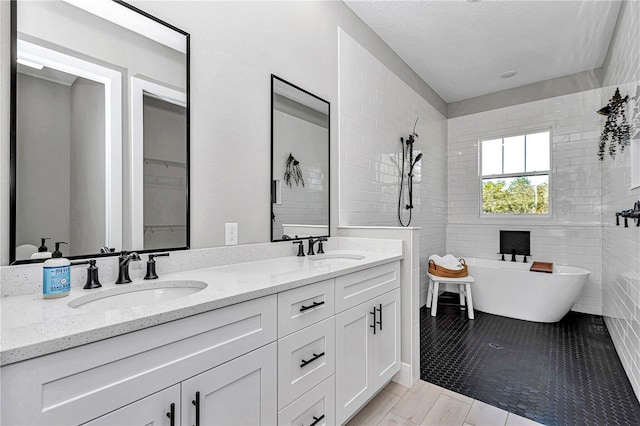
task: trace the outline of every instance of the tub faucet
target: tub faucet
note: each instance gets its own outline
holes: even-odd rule
[[[139,255],[135,252],[128,253],[124,250],[119,256],[119,274],[115,284],[123,284],[132,282],[129,275],[129,263],[132,261],[140,261],[141,259]]]

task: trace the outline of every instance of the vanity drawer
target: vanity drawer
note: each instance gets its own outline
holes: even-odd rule
[[[283,426],[297,426],[301,425],[308,426],[320,426],[335,425],[335,375],[332,376],[278,412],[278,425]]]
[[[2,424],[54,425],[59,424],[80,424],[154,393],[276,340],[276,295],[271,295],[111,338],[86,345],[2,367]],[[11,382],[11,387],[4,387]]]
[[[278,409],[282,408],[333,374],[335,369],[335,319],[332,317],[328,319],[278,340]]]
[[[335,278],[335,291],[336,303],[335,312],[338,313],[392,290],[400,286],[400,265],[398,261],[382,265]]]
[[[278,336],[282,337],[334,315],[335,308],[334,287],[334,280],[331,279],[283,292],[278,294]]]

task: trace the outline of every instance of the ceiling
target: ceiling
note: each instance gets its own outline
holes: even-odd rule
[[[454,102],[567,75],[599,68],[603,65],[620,6],[620,1],[538,1],[534,0],[474,1],[455,0],[441,1],[358,1],[346,0],[346,4],[370,27],[427,83],[448,103]],[[513,78],[499,78],[500,74],[512,70],[518,72]]]

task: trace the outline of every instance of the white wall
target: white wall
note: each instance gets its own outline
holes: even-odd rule
[[[413,202],[414,208],[411,226],[422,228],[420,234],[420,264],[424,271],[430,254],[445,252],[445,229],[447,209],[447,133],[445,117],[409,87],[365,48],[344,31],[340,31],[340,96],[339,100],[340,164],[339,176],[340,184],[340,224],[344,226],[359,225],[398,226],[397,211],[399,185],[398,180],[398,168],[392,161],[402,137],[407,138],[412,131],[416,118],[420,117],[415,131],[419,135],[413,148],[423,153],[422,161],[415,170]],[[407,217],[404,209],[403,216],[406,224]],[[421,279],[425,285],[426,277],[421,275]]]
[[[498,258],[499,242],[499,230],[530,230],[532,259],[583,267],[591,272],[585,290],[573,309],[582,312],[600,314],[602,307],[602,274],[600,204],[601,200],[600,181],[600,165],[596,155],[601,120],[595,112],[600,108],[600,89],[587,91],[474,114],[449,120],[449,209],[447,229],[447,251],[461,257]],[[510,218],[502,216],[481,218],[479,214],[481,199],[478,166],[478,138],[546,128],[550,128],[552,137],[551,204],[551,217],[524,218],[520,217]]]
[[[418,91],[426,86],[343,2],[134,2],[137,6],[191,33],[191,160],[191,176],[192,248],[224,245],[224,222],[239,223],[239,240],[240,244],[269,241],[270,191],[269,167],[270,147],[270,74],[274,74],[327,100],[334,106],[331,113],[332,175],[337,176],[338,119],[335,107],[338,103],[338,27],[345,28],[364,45],[376,53],[377,57]],[[337,178],[331,181],[333,228],[337,225]]]
[[[337,176],[337,146],[338,60],[338,27],[344,28],[383,63],[421,96],[427,99],[441,111],[445,111],[446,105],[395,53],[342,2],[325,1],[307,2],[220,2],[178,1],[131,1],[133,5],[190,33],[191,41],[191,247],[196,248],[224,245],[224,222],[239,222],[239,243],[264,242],[269,241],[270,185],[269,172],[270,130],[270,74],[275,74],[333,103],[331,120],[332,176]],[[1,117],[8,130],[9,101],[9,8],[7,2],[0,2],[2,45],[0,74],[3,91]],[[9,196],[8,187],[9,167],[8,132],[2,132],[0,145],[2,164],[2,218],[8,223]],[[338,195],[337,179],[332,179],[331,224],[338,225],[337,203]],[[8,261],[8,241],[3,231],[0,258],[5,265]],[[248,171],[241,164],[251,164]]]
[[[77,255],[99,252],[99,248],[107,244],[106,233],[105,167],[105,90],[103,84],[78,77],[71,87],[70,122],[69,181],[66,190],[70,192],[68,211],[69,235],[70,247],[63,252],[68,255]]]
[[[70,241],[69,217],[70,195],[69,183],[70,179],[70,114],[71,92],[69,86],[19,73],[18,78],[18,114],[20,118],[17,122],[19,138],[17,162],[17,192],[22,195],[17,198],[16,237],[16,245],[29,244],[39,246],[41,236],[53,238],[47,246],[53,251],[53,241]],[[68,248],[62,248],[68,254]]]
[[[607,326],[623,365],[636,394],[640,400],[640,231],[630,223],[630,228],[615,227],[615,212],[632,208],[635,201],[640,200],[640,188],[630,189],[631,161],[629,149],[623,153],[618,153],[614,160],[607,155],[603,163],[602,180],[603,226],[603,312]],[[602,92],[601,105],[605,105],[619,86],[622,96],[635,94],[636,88],[640,83],[640,3],[631,1],[623,3],[616,33],[611,44]]]

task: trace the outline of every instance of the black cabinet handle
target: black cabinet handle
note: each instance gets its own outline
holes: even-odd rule
[[[166,414],[168,418],[169,416],[170,422],[170,426],[175,426],[175,403],[171,403],[170,406],[170,412],[167,412]]]
[[[310,426],[314,426],[320,422],[320,421],[324,419],[325,415],[324,414],[319,417],[317,417],[313,416],[314,422],[310,424]]]
[[[376,313],[377,311],[375,307],[374,307],[373,311],[369,313],[373,315],[373,324],[369,326],[373,328],[373,333],[375,336],[376,332]]]
[[[303,312],[309,309],[311,309],[321,305],[325,304],[325,301],[317,302],[314,301],[312,305],[306,306],[304,306],[304,305],[300,307],[300,312]]]
[[[382,331],[382,303],[381,305],[380,303],[379,308],[374,308],[374,312],[376,309],[379,313],[379,321],[377,321],[377,323],[380,327],[380,331]]]
[[[313,357],[311,359],[307,360],[302,360],[300,366],[301,368],[311,363],[316,360],[325,355],[325,352],[321,352],[323,353],[317,354],[313,353]]]
[[[196,410],[195,415],[195,426],[200,426],[200,391],[196,392],[195,400],[192,400],[192,404],[194,405]]]

